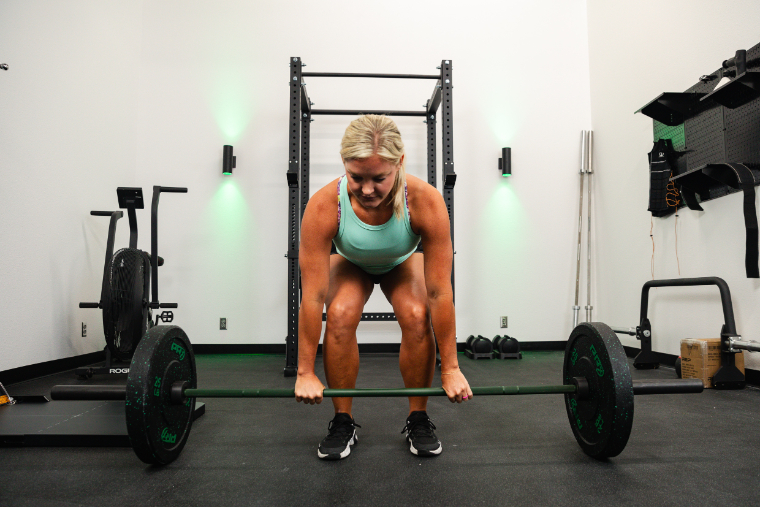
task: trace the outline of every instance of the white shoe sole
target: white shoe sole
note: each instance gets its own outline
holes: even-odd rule
[[[414,447],[412,442],[410,440],[410,451],[415,455],[429,456],[430,455],[439,455],[442,451],[442,444],[441,446],[439,442],[439,446],[437,449],[433,450],[426,450],[420,451],[423,453],[422,454]]]
[[[355,432],[345,449],[336,457],[335,453],[322,454],[318,447],[318,457],[321,459],[343,459],[349,455],[351,451],[351,446],[355,445],[358,441],[358,438]]]

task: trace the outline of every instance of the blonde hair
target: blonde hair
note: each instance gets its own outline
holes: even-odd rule
[[[360,159],[366,159],[377,153],[381,159],[394,165],[400,165],[390,194],[395,216],[399,219],[402,219],[405,202],[405,191],[406,187],[405,174],[405,161],[401,160],[404,153],[404,145],[398,127],[392,119],[383,115],[373,115],[369,114],[361,116],[350,123],[345,132],[341,142],[341,156],[345,162]]]

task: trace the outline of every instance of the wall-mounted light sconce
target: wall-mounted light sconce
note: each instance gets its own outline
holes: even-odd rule
[[[236,158],[233,154],[233,147],[230,145],[224,145],[223,158],[223,175],[231,175],[233,170],[236,166]]]
[[[504,178],[512,175],[511,167],[511,148],[507,147],[502,148],[502,156],[499,160],[499,171],[500,169]]]

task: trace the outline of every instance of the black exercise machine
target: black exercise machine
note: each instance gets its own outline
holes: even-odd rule
[[[153,322],[152,310],[162,308],[177,308],[177,303],[158,303],[158,267],[163,265],[163,259],[157,255],[157,211],[161,192],[186,193],[188,188],[154,186],[151,210],[151,254],[137,249],[138,232],[135,210],[144,208],[142,188],[124,187],[117,188],[119,207],[127,210],[130,229],[129,247],[121,249],[114,253],[116,222],[123,217],[123,211],[91,211],[92,216],[110,216],[100,302],[80,302],[79,308],[100,308],[103,312],[103,325],[106,344],[106,361],[103,367],[76,368],[75,373],[80,378],[89,378],[96,374],[127,374],[130,367],[114,367],[112,361],[129,361],[141,338],[157,321],[172,322],[174,313],[164,310]],[[149,301],[149,290],[152,283],[152,301]]]

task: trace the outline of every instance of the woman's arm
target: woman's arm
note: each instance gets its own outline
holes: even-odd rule
[[[315,360],[322,329],[322,315],[329,284],[331,240],[337,234],[338,222],[338,205],[335,188],[337,184],[337,179],[319,191],[310,199],[303,216],[301,227],[301,237],[299,253],[299,261],[301,276],[301,292],[302,298],[299,313],[298,346],[298,369],[296,385],[296,400],[311,404],[322,402],[322,391],[324,387],[315,374],[314,369]]]
[[[417,180],[414,204],[410,201],[410,209],[414,228],[421,234],[424,251],[424,273],[431,318],[441,358],[442,385],[450,400],[459,402],[472,398],[472,392],[466,380],[459,369],[456,344],[456,326],[451,279],[453,260],[453,251],[450,233],[449,216],[442,196],[436,189],[421,180]]]

